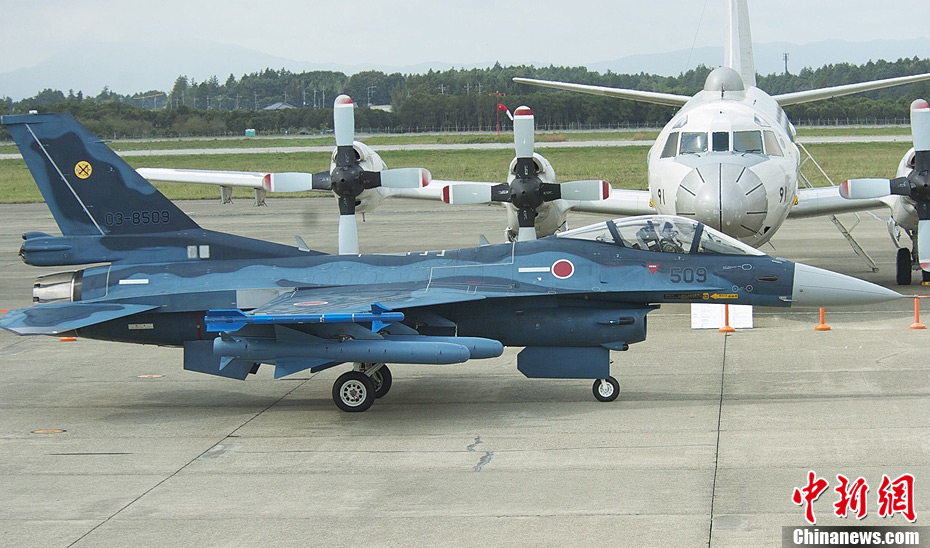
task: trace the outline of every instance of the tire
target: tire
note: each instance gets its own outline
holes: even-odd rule
[[[906,248],[898,248],[896,258],[896,283],[899,285],[910,285],[912,281],[912,263],[911,252]]]
[[[602,379],[595,380],[593,387],[593,392],[594,396],[598,401],[605,402],[610,402],[615,400],[619,396],[620,388],[618,381],[614,377],[610,376],[606,379],[600,380]]]
[[[374,390],[375,398],[378,399],[384,397],[390,389],[392,384],[392,375],[389,369],[386,365],[383,365],[370,376],[370,378],[374,385]]]
[[[362,412],[370,408],[375,399],[375,386],[372,380],[362,372],[350,371],[340,376],[334,384],[332,393],[334,402],[344,412]]]

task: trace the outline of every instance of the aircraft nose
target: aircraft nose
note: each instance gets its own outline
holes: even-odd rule
[[[734,164],[713,162],[699,166],[691,170],[682,180],[676,196],[676,210],[678,214],[692,217],[707,225],[739,239],[751,237],[761,231],[766,216],[768,203],[765,189],[760,178],[750,168]]]
[[[905,297],[893,290],[862,280],[834,272],[795,262],[791,301],[791,306],[809,306],[862,305],[876,303]]]

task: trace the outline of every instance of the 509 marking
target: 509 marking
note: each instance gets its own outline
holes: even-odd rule
[[[124,213],[122,212],[107,212],[103,223],[107,226],[121,226],[125,224],[139,225],[162,224],[166,224],[170,222],[170,212],[166,210],[156,211],[133,211]]]
[[[707,269],[704,267],[693,268],[687,267],[672,267],[670,270],[670,281],[673,283],[681,283],[682,281],[686,283],[692,283],[696,281],[702,283],[707,281]]]

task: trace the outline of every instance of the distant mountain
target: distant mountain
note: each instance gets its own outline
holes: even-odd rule
[[[170,90],[176,78],[183,74],[199,82],[214,75],[223,83],[230,73],[237,77],[268,68],[296,71],[331,70],[352,74],[366,70],[378,70],[388,73],[398,72],[407,74],[454,68],[452,64],[437,61],[404,66],[368,65],[345,65],[333,63],[313,63],[274,56],[238,46],[191,41],[166,45],[83,43],[34,66],[0,74],[0,97],[7,96],[17,100],[34,95],[46,88],[58,89],[67,94],[68,90],[83,91],[85,95],[96,96],[105,86],[122,95],[151,90]],[[757,71],[766,74],[784,71],[782,53],[789,53],[789,70],[795,74],[805,67],[815,68],[832,63],[846,62],[859,64],[878,59],[893,61],[903,57],[930,58],[930,40],[878,40],[866,42],[849,42],[833,40],[797,46],[786,42],[757,44],[753,48]],[[722,47],[707,47],[656,54],[624,56],[610,61],[588,63],[588,68],[599,72],[632,73],[643,72],[673,76],[699,65],[718,66],[723,60]],[[491,67],[494,61],[454,66],[460,69]],[[546,60],[538,60],[535,65],[549,65]]]

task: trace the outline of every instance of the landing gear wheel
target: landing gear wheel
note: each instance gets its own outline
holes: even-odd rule
[[[910,250],[903,248],[898,248],[896,258],[896,283],[899,285],[910,285],[912,281],[912,258]]]
[[[392,383],[392,374],[386,365],[381,365],[370,377],[374,385],[374,394],[376,399],[381,398],[387,394],[391,387]]]
[[[601,379],[595,380],[593,387],[593,392],[594,396],[598,401],[605,402],[610,402],[615,400],[619,396],[620,388],[618,381],[614,377],[610,376],[606,379]]]
[[[344,412],[361,412],[367,410],[373,403],[375,399],[375,386],[372,380],[365,374],[357,371],[350,371],[338,377],[334,384],[332,393],[335,404]]]

